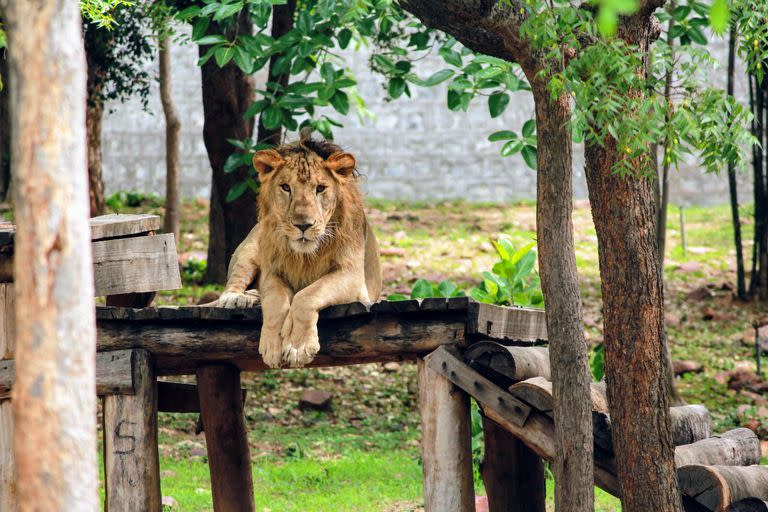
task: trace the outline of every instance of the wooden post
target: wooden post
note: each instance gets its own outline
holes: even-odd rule
[[[419,387],[419,404],[422,428],[422,451],[424,482],[424,500],[426,512],[473,512],[475,505],[472,467],[469,396],[438,373],[427,366],[423,359],[418,359]]]
[[[485,416],[483,416],[483,429],[485,449],[485,455],[481,468],[481,472],[487,494],[490,512],[546,512],[546,486],[543,460],[513,435]]]
[[[96,441],[95,347],[96,343],[94,291],[90,243],[86,151],[86,68],[79,1],[73,0],[48,0],[30,1],[0,0],[8,40],[9,88],[11,92],[13,136],[11,146],[11,165],[14,183],[14,218],[18,228],[14,236],[15,342],[16,379],[13,394],[13,446],[16,465],[16,488],[19,509],[58,512],[94,511],[99,507]]]
[[[106,509],[110,512],[161,511],[161,502],[157,432],[157,391],[155,370],[151,355],[142,349],[133,352],[133,375],[134,395],[109,395],[104,398],[104,448],[106,503]]]
[[[15,461],[12,447],[13,431],[13,417],[11,400],[0,399],[0,512],[14,512],[18,510],[15,485]],[[0,360],[14,358],[14,342],[13,283],[0,283]]]
[[[202,416],[206,440],[213,498],[213,504],[215,512],[253,512],[255,509],[249,449],[243,411],[243,404],[239,369],[230,365],[220,364],[200,367],[197,371],[197,382]]]

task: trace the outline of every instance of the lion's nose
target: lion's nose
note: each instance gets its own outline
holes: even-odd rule
[[[303,233],[312,226],[315,224],[313,223],[306,223],[302,224],[294,224],[295,228],[296,227]]]

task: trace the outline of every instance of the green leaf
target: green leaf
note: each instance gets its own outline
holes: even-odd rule
[[[219,43],[228,43],[227,39],[221,35],[207,35],[194,42],[200,45],[207,45]]]
[[[252,103],[246,111],[243,116],[246,120],[251,118],[260,113],[269,105],[269,101],[265,99],[261,99]]]
[[[389,301],[401,301],[408,300],[408,297],[402,294],[392,294],[387,297],[388,302]]]
[[[406,83],[404,79],[399,77],[395,77],[390,80],[388,86],[388,92],[390,96],[394,99],[399,98],[403,93],[405,91]]]
[[[530,169],[537,170],[537,149],[533,146],[527,145],[522,148],[522,155],[525,162]]]
[[[710,9],[709,15],[711,27],[716,34],[723,34],[728,26],[729,22],[729,16],[730,14],[727,0],[713,0]]]
[[[511,261],[513,264],[517,264],[520,260],[530,253],[533,248],[537,242],[533,241],[522,247],[516,251],[512,254]]]
[[[192,37],[192,41],[201,39],[205,34],[207,30],[211,20],[207,17],[201,17],[196,20],[193,26],[191,38]]]
[[[498,295],[499,287],[497,283],[490,279],[486,279],[482,282],[489,295],[493,297],[497,295]]]
[[[347,28],[343,28],[337,35],[337,39],[341,49],[346,49],[351,39],[352,35],[352,31]]]
[[[347,93],[338,89],[329,100],[334,109],[340,113],[340,114],[345,115],[349,112],[349,99]]]
[[[609,9],[604,3],[600,8],[598,13],[597,20],[598,28],[602,35],[608,37],[613,37],[616,33],[618,20],[618,16],[614,9]]]
[[[472,288],[470,291],[470,297],[479,302],[485,303],[489,303],[493,304],[494,300],[483,290],[479,288]]]
[[[450,111],[454,111],[458,110],[461,105],[461,94],[453,90],[449,90],[447,94],[447,105]]]
[[[516,140],[511,140],[506,143],[502,146],[501,153],[502,156],[507,157],[520,152],[524,145],[522,141],[514,139]]]
[[[233,57],[235,53],[233,47],[229,46],[221,46],[215,49],[214,56],[216,62],[219,67],[224,67]]]
[[[334,82],[336,74],[332,64],[325,62],[321,67],[321,76],[326,83],[327,84],[331,84]]]
[[[201,9],[199,6],[190,6],[180,11],[176,14],[176,18],[182,21],[186,21],[196,16],[200,13]]]
[[[458,290],[458,286],[450,280],[446,280],[439,283],[438,288],[439,294],[440,292],[441,297],[449,298],[453,297],[455,292]]]
[[[700,45],[707,45],[707,40],[702,30],[695,26],[691,26],[687,33],[691,40],[696,43]]]
[[[243,195],[243,194],[248,188],[247,182],[243,181],[244,182],[239,182],[233,185],[230,189],[225,199],[227,203],[233,202]]]
[[[517,135],[515,132],[508,130],[501,130],[503,131],[498,131],[491,134],[488,138],[489,141],[494,142],[511,139],[517,139]]]
[[[252,56],[246,50],[239,46],[236,46],[233,60],[240,70],[241,70],[246,74],[250,74],[252,70],[254,60]]]
[[[219,21],[230,17],[239,12],[244,8],[242,2],[237,2],[235,3],[222,5],[220,8],[216,10],[216,13],[213,18],[213,21]]]
[[[237,169],[242,165],[242,158],[241,154],[237,153],[232,153],[227,159],[224,164],[223,169],[224,173],[228,173],[232,172]]]
[[[594,380],[599,381],[603,379],[605,372],[604,345],[601,343],[594,348],[590,359],[590,369]]]
[[[523,126],[522,129],[522,134],[524,138],[527,137],[532,137],[535,132],[536,125],[534,119],[529,119],[531,120],[526,121]]]
[[[509,103],[510,99],[509,94],[501,92],[497,92],[489,96],[488,103],[489,111],[492,118],[499,117],[497,116],[501,115]]]
[[[460,53],[447,47],[444,47],[439,50],[439,53],[448,64],[458,67],[462,67],[462,58]]]
[[[433,297],[433,288],[431,284],[427,280],[423,279],[418,279],[414,284],[411,294],[411,299],[417,299]]]
[[[431,87],[439,84],[450,78],[454,75],[454,71],[449,69],[443,69],[433,74],[425,80],[423,84],[427,87]]]
[[[270,105],[261,115],[261,120],[265,128],[272,130],[278,128],[281,124],[281,118],[282,118],[280,109],[274,105]]]

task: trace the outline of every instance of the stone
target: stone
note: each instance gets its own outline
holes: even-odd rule
[[[677,270],[684,272],[696,272],[701,271],[702,267],[700,263],[695,261],[687,261],[689,262],[684,262],[677,266]]]
[[[757,406],[761,406],[768,405],[768,399],[757,393],[747,390],[741,390],[740,395],[751,400]]]
[[[178,505],[178,503],[173,496],[162,496],[162,506],[165,507],[172,508],[176,508]]]
[[[333,395],[331,392],[318,390],[304,390],[298,404],[300,410],[306,410],[329,411],[332,406],[332,401]]]
[[[761,383],[762,379],[758,375],[751,371],[734,371],[731,375],[728,381],[728,388],[734,390],[738,390],[742,388]]]
[[[713,295],[712,291],[706,286],[701,286],[689,292],[686,297],[687,301],[699,301],[707,299],[712,297]]]
[[[675,375],[683,375],[689,373],[700,373],[703,369],[703,365],[697,361],[689,360],[674,360],[673,363],[673,371]]]
[[[401,371],[401,366],[399,363],[392,361],[394,362],[388,362],[383,365],[383,368],[384,372],[389,373],[393,373]]]
[[[406,251],[404,248],[394,247],[390,247],[386,248],[380,248],[380,256],[406,256]]]
[[[680,316],[666,311],[665,316],[665,325],[667,326],[676,327],[680,325],[681,324],[681,320]]]

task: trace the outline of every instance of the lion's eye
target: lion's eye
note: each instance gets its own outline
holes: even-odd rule
[[[316,193],[322,193],[327,187],[324,185],[318,185],[316,189]]]
[[[280,186],[283,191],[290,193],[291,190],[289,185],[287,184],[283,184]]]

